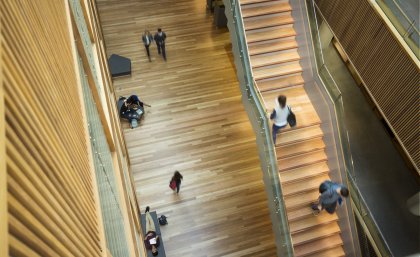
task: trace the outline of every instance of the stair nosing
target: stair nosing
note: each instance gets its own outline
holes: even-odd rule
[[[266,89],[262,90],[260,88],[260,92],[268,92],[273,91],[286,89],[290,89],[296,87],[300,87],[304,85],[304,83],[297,83],[295,84],[291,84],[277,88]]]
[[[284,155],[286,156],[277,157],[277,160],[281,160],[288,159],[288,158],[302,156],[308,154],[312,152],[316,152],[327,149],[326,148],[325,144],[324,147],[316,148],[310,150],[299,152],[292,154]],[[319,139],[319,137],[312,137],[302,142],[309,141],[315,139]],[[285,145],[278,146],[280,145],[276,145],[275,148],[276,149],[281,147]]]

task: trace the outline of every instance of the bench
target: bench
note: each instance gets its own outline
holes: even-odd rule
[[[160,245],[158,248],[158,257],[166,257],[163,239],[161,234],[160,225],[158,221],[158,219],[156,211],[152,211],[154,212],[150,212],[150,214],[154,222],[156,230],[156,234],[159,236],[160,240]],[[141,214],[141,223],[143,231],[143,235],[145,235],[147,233],[146,228],[146,221],[145,214]],[[147,256],[149,257],[153,257],[152,252],[149,250],[147,250]]]

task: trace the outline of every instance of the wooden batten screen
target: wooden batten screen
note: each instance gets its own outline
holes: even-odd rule
[[[108,248],[114,257],[122,257],[129,256],[123,217],[119,199],[120,198],[114,171],[113,161],[99,115],[94,99],[90,90],[81,59],[79,57],[79,64],[85,104],[88,123],[88,127],[93,155],[95,169],[100,199],[100,203],[105,230],[105,234]]]
[[[77,79],[68,29],[65,1],[31,1],[1,0],[0,5],[0,14],[2,26],[2,64],[5,106],[7,194],[9,237],[9,256],[102,256],[98,224],[97,205],[94,191],[94,174],[89,163],[87,138],[81,107],[81,97],[77,85]]]
[[[367,0],[315,0],[318,6],[346,53],[363,80],[367,90],[372,97],[399,141],[418,170],[420,166],[420,158],[418,112],[418,107],[420,75],[418,66],[403,48],[382,19],[376,12]]]

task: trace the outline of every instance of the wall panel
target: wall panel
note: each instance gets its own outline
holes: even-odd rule
[[[6,137],[2,144],[6,146],[7,195],[9,236],[9,254],[13,256],[103,256],[99,240],[99,228],[93,183],[95,183],[87,154],[89,143],[86,138],[80,95],[77,89],[77,81],[67,21],[65,1],[25,1],[5,0],[0,2],[2,33],[1,49],[3,53],[1,59],[2,64],[5,110],[4,124]]]
[[[379,15],[370,4],[368,0],[315,0],[318,6],[363,81],[366,88],[398,140],[418,171],[420,167],[419,131],[418,106],[420,78],[418,59],[415,63]]]

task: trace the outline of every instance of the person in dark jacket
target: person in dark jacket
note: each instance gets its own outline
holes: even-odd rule
[[[131,96],[127,98],[126,102],[129,106],[136,105],[142,107],[140,108],[144,108],[144,105],[150,107],[151,107],[151,106],[141,101],[140,100],[138,96],[136,95],[131,95]]]
[[[151,57],[149,48],[151,43],[152,43],[153,39],[153,37],[151,33],[147,30],[145,30],[144,34],[142,36],[142,40],[146,50],[149,61],[150,63],[151,61]]]
[[[181,181],[183,178],[183,177],[179,171],[175,171],[173,176],[171,180],[171,181],[175,181],[176,185],[176,193],[178,194],[180,190]],[[175,192],[175,189],[174,190]]]
[[[156,43],[159,56],[162,52],[162,55],[165,61],[166,61],[166,53],[165,44],[166,36],[165,32],[163,32],[161,28],[158,28],[158,30],[156,34],[154,35],[154,39]]]
[[[158,252],[157,248],[159,247],[160,243],[159,237],[160,236],[156,235],[156,230],[154,222],[149,211],[150,209],[148,205],[145,212],[146,216],[146,230],[147,232],[144,238],[144,241],[146,248],[152,251],[153,256],[157,256]]]
[[[341,206],[342,201],[342,197],[348,197],[349,193],[347,187],[341,184],[336,183],[329,180],[325,180],[319,187],[320,196],[317,203],[313,203],[311,206],[314,211],[319,212],[324,209],[329,213],[332,214],[336,211],[337,203]]]

